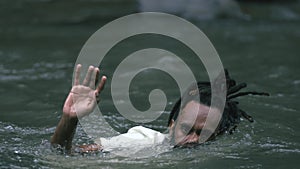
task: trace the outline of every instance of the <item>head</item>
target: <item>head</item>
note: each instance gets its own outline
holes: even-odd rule
[[[169,129],[169,133],[173,142],[177,146],[191,146],[195,145],[199,143],[200,135],[203,136],[200,132],[208,134],[208,138],[207,141],[214,139],[215,137],[224,133],[224,132],[233,133],[239,122],[242,117],[246,118],[248,121],[253,122],[252,117],[238,107],[238,102],[233,100],[235,98],[241,96],[250,94],[257,95],[268,95],[267,93],[249,92],[242,92],[238,93],[241,89],[246,87],[245,82],[237,85],[234,80],[230,78],[228,73],[225,69],[226,80],[226,84],[227,92],[225,106],[224,110],[222,110],[216,106],[215,107],[211,106],[211,87],[210,82],[199,82],[196,84],[190,86],[182,97],[175,104],[170,114],[168,123]],[[221,119],[218,124],[218,126],[214,131],[214,127],[211,127],[208,125],[204,128],[208,115],[212,117],[212,119],[217,119],[221,115]],[[212,99],[218,99],[217,97]]]

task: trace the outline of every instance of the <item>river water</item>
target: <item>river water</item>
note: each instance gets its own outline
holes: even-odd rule
[[[233,135],[225,134],[207,145],[198,147],[194,149],[175,149],[168,152],[145,158],[138,158],[122,157],[107,153],[68,156],[51,151],[49,145],[49,140],[55,129],[61,115],[62,104],[71,86],[73,67],[81,47],[91,35],[103,25],[119,17],[139,11],[136,1],[123,1],[119,0],[109,1],[104,0],[74,1],[37,0],[11,1],[6,0],[0,2],[0,82],[0,168],[142,168],[277,168],[298,168],[300,153],[300,118],[299,114],[300,86],[299,66],[300,60],[300,4],[296,2],[282,3],[242,3],[241,8],[251,17],[247,19],[221,18],[204,21],[192,20],[211,40],[219,54],[224,66],[238,82],[247,82],[249,90],[270,92],[270,97],[249,96],[238,99],[241,107],[254,117],[255,123],[250,123],[243,119]],[[148,71],[136,78],[134,85],[131,89],[136,106],[140,109],[147,109],[148,86],[157,85],[166,90],[169,99],[166,111],[158,120],[146,126],[162,131],[166,130],[166,121],[172,105],[178,96],[178,89],[172,80],[154,71]],[[100,107],[104,109],[106,119],[120,132],[125,132],[133,123],[127,121],[114,111],[113,104],[109,99],[110,79],[102,95],[102,100]],[[128,48],[143,47],[144,43],[157,44],[157,37],[136,37],[126,44],[120,45],[118,51],[112,54],[121,55],[129,52]],[[112,76],[114,65],[119,63],[118,59],[105,62],[101,67],[108,78]],[[92,142],[79,126],[73,144],[79,144]],[[176,42],[166,39],[159,39],[159,44],[176,52],[185,51],[177,46]],[[206,75],[204,68],[190,60],[190,66],[194,69],[199,70],[197,77],[205,79]]]

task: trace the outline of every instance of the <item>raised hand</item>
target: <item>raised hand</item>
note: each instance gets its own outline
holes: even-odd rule
[[[74,84],[73,85],[71,90],[64,104],[63,111],[64,114],[67,115],[72,118],[76,117],[81,118],[91,113],[94,109],[97,104],[98,97],[100,93],[103,89],[107,78],[104,76],[102,76],[101,80],[98,86],[97,87],[95,86],[96,80],[99,74],[99,69],[93,66],[90,66],[88,70],[84,80],[82,84],[80,84],[80,79],[79,81],[81,65],[79,63],[76,67]]]
[[[70,151],[72,146],[72,142],[79,118],[83,117],[91,113],[94,109],[97,104],[99,94],[103,89],[106,81],[106,77],[102,76],[101,80],[98,86],[96,88],[95,85],[96,81],[99,74],[99,69],[95,67],[91,66],[89,68],[85,78],[81,85],[79,80],[80,74],[80,70],[81,66],[79,63],[76,67],[74,83],[70,92],[64,104],[63,110],[63,114],[51,139],[51,143],[53,146],[60,145],[61,147],[65,147],[66,150]],[[92,151],[100,149],[100,147],[91,146],[93,147],[87,147],[86,150],[92,150]]]

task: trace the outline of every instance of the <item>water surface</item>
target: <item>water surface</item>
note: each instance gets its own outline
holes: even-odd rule
[[[137,4],[133,1],[75,1],[71,3],[60,1],[47,1],[29,0],[16,2],[0,1],[0,40],[0,94],[0,133],[1,137],[0,154],[0,168],[18,168],[22,167],[33,168],[99,168],[168,168],[172,167],[185,168],[297,168],[300,151],[299,118],[300,82],[299,72],[300,54],[300,7],[299,3],[273,4],[256,4],[250,3],[242,4],[242,9],[252,16],[250,20],[243,20],[228,18],[224,18],[207,21],[191,21],[204,31],[215,46],[224,65],[238,82],[247,82],[249,90],[271,92],[271,97],[248,96],[238,99],[241,107],[255,118],[254,124],[243,120],[237,130],[232,136],[227,134],[204,146],[200,146],[195,149],[176,149],[153,157],[136,159],[116,156],[112,154],[99,154],[67,156],[51,151],[48,140],[53,133],[60,117],[62,105],[71,85],[73,67],[80,49],[90,35],[103,25],[116,18],[131,13],[137,12]],[[155,76],[166,77],[158,73],[150,71],[140,75],[133,84],[132,91],[135,95],[137,108],[146,109],[148,104],[145,100],[148,96],[146,86],[157,85],[166,90],[169,101],[166,111],[159,119],[147,126],[162,131],[166,130],[166,120],[172,105],[178,96],[178,89],[168,85],[174,85],[172,79],[158,80]],[[121,132],[125,132],[133,124],[126,121],[113,111],[113,104],[108,100],[104,98],[99,106],[106,110],[105,117],[117,129]],[[155,43],[156,37],[151,37],[147,43],[140,36],[120,47],[114,55],[121,55],[136,47]],[[73,143],[78,144],[92,142],[79,126]],[[113,71],[113,65],[119,64],[117,59],[108,61],[101,66],[103,73],[110,77]],[[178,48],[176,43],[163,38],[159,44],[180,53],[182,48]],[[196,73],[198,78],[207,79],[204,68],[190,61],[190,67],[200,71]],[[107,99],[110,88],[108,84],[101,96]],[[182,52],[182,57],[190,58],[189,53]]]

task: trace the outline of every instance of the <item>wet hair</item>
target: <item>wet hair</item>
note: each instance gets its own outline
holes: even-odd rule
[[[235,80],[231,79],[227,70],[225,70],[226,86],[227,91],[225,105],[222,116],[221,120],[219,123],[218,127],[215,132],[215,136],[219,135],[227,131],[231,134],[235,129],[240,121],[242,117],[246,119],[250,122],[253,122],[253,118],[244,111],[238,107],[239,102],[234,100],[236,98],[241,96],[250,95],[264,95],[269,96],[269,94],[264,92],[257,92],[253,91],[243,92],[238,92],[243,88],[247,87],[246,83],[237,84]],[[211,91],[211,86],[210,82],[197,82],[197,84],[192,84],[186,91],[183,95],[175,104],[170,114],[168,122],[169,127],[173,119],[175,122],[177,118],[181,109],[185,107],[188,102],[192,101],[196,101],[208,106],[211,106],[211,98],[212,100]],[[218,83],[218,77],[212,84],[214,85]],[[218,106],[218,102],[220,99],[216,96],[215,100]],[[224,84],[222,87],[225,88]]]

